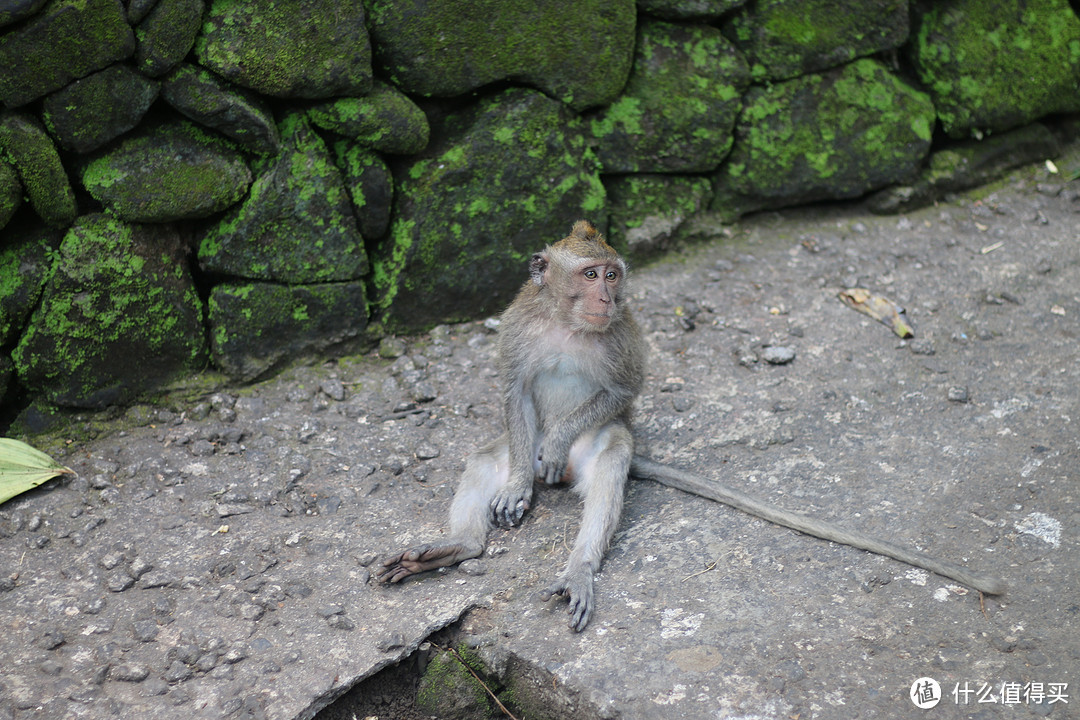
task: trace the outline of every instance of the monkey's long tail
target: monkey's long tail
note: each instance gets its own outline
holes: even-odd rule
[[[990,595],[1000,595],[1006,590],[1005,582],[1000,578],[973,573],[966,568],[951,562],[936,559],[920,552],[842,528],[833,524],[783,509],[721,484],[710,482],[694,474],[656,462],[640,456],[633,456],[630,473],[635,477],[656,481],[667,486],[723,503],[759,518],[823,539],[843,544],[892,558],[946,577]]]

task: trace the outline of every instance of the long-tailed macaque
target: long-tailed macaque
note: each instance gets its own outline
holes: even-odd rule
[[[591,223],[579,220],[570,235],[531,257],[530,277],[501,318],[497,346],[505,416],[505,433],[469,458],[449,513],[450,534],[446,541],[415,547],[384,559],[377,574],[381,581],[395,583],[411,575],[457,563],[481,555],[492,525],[507,527],[517,524],[530,507],[535,479],[550,484],[569,482],[585,498],[582,522],[565,570],[540,595],[545,600],[556,594],[568,597],[571,629],[581,631],[589,621],[593,606],[593,581],[621,514],[626,478],[631,474],[727,504],[761,518],[821,538],[885,555],[932,571],[993,595],[1005,591],[1001,579],[976,575],[962,567],[761,502],[745,494],[633,454],[633,441],[629,427],[631,407],[643,384],[645,357],[643,338],[626,304],[626,264]]]

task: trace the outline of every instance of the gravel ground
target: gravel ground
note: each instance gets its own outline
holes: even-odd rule
[[[439,534],[465,454],[499,431],[492,329],[478,321],[384,344],[379,353],[294,368],[262,383],[130,409],[118,417],[88,416],[68,435],[36,441],[80,474],[11,500],[0,513],[0,718],[304,718],[425,717],[410,698],[431,639],[474,647],[498,682],[514,688],[518,718],[890,718],[920,715],[908,695],[917,678],[934,678],[943,697],[927,718],[1078,718],[1080,652],[1076,421],[1080,421],[1080,186],[1033,166],[981,192],[905,216],[875,217],[852,205],[758,215],[731,231],[703,217],[691,222],[702,241],[636,273],[632,300],[650,344],[650,374],[636,414],[639,451],[804,511],[1005,577],[1009,592],[993,598],[884,558],[816,540],[648,482],[631,482],[623,520],[597,581],[596,612],[585,633],[571,633],[561,606],[534,597],[565,562],[579,516],[578,502],[564,490],[542,491],[522,528],[494,531],[484,558],[395,587],[380,587],[370,578],[376,557]],[[903,304],[916,334],[908,341],[836,300],[839,289],[863,286]],[[1058,166],[1080,165],[1076,149]]]

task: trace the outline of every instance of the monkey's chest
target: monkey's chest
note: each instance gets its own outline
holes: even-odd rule
[[[548,359],[542,365],[534,377],[531,390],[533,402],[544,425],[567,415],[587,400],[598,390],[599,386],[595,379],[588,374],[573,355],[559,354]]]

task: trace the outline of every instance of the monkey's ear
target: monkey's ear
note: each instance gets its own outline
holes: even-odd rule
[[[529,265],[529,271],[531,279],[536,285],[541,286],[544,284],[544,275],[548,266],[548,258],[546,252],[538,252],[532,255]]]

